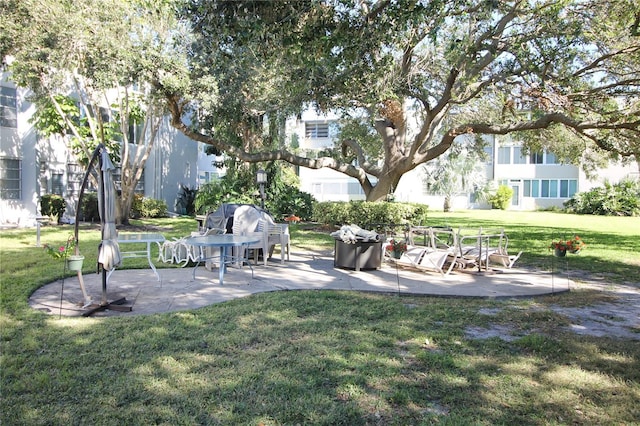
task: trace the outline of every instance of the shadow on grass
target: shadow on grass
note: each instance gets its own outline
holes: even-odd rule
[[[6,407],[0,418],[3,422],[66,424],[80,418],[87,423],[101,423],[106,417],[115,423],[218,424],[410,424],[430,422],[501,424],[546,419],[562,423],[626,423],[633,422],[635,385],[640,379],[634,365],[640,357],[640,349],[607,339],[579,338],[573,335],[532,333],[550,319],[549,315],[524,316],[518,308],[502,318],[530,331],[514,341],[470,339],[463,334],[469,324],[482,325],[489,321],[480,309],[504,307],[506,302],[433,299],[315,291],[262,294],[190,312],[119,319],[52,320],[36,315],[4,337],[3,397]]]

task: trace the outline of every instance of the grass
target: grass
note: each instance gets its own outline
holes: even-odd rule
[[[35,245],[35,230],[3,230],[0,239],[1,424],[173,424],[236,424],[259,425],[304,424],[477,424],[637,424],[640,420],[640,345],[637,341],[576,335],[561,328],[568,320],[550,308],[558,304],[568,306],[590,304],[606,298],[581,291],[552,297],[507,301],[388,296],[350,292],[306,291],[261,294],[192,311],[135,317],[62,319],[31,310],[26,300],[36,288],[61,276],[61,263],[48,258]],[[637,219],[580,217],[557,214],[484,212],[431,213],[432,224],[505,226],[514,250],[527,249],[522,261],[531,267],[544,267],[550,256],[545,247],[561,233],[577,233],[590,244],[585,252],[567,259],[574,268],[590,268],[593,262],[612,282],[637,282],[640,231]],[[332,239],[302,227],[292,228],[295,248],[326,250],[332,248]],[[192,219],[169,219],[136,223],[159,230],[168,238],[186,235],[196,226]],[[100,232],[93,226],[81,229],[81,249],[88,259],[95,254]],[[488,327],[495,323],[511,330],[512,340],[475,337],[470,329]],[[65,242],[71,227],[43,227],[41,242]],[[126,267],[145,267],[145,259],[126,260]],[[95,266],[85,262],[85,273],[91,273]]]

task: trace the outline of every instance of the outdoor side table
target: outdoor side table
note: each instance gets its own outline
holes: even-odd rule
[[[159,281],[160,281],[160,277],[155,267],[152,262],[151,255],[151,244],[156,243],[160,249],[162,243],[165,241],[165,237],[161,234],[157,233],[129,233],[125,234],[119,234],[117,240],[119,246],[130,244],[142,243],[146,244],[146,250],[141,250],[121,251],[121,259],[130,258],[139,258],[146,257],[151,268]]]

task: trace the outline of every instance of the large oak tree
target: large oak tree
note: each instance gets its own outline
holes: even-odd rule
[[[246,162],[281,160],[309,168],[328,167],[357,179],[369,200],[383,200],[405,173],[447,152],[460,134],[515,134],[530,150],[550,149],[563,160],[590,167],[609,157],[640,160],[640,59],[640,11],[634,0],[518,0],[512,1],[490,0],[408,0],[202,1],[187,1],[182,16],[189,21],[194,38],[190,47],[190,84],[216,80],[219,98],[192,96],[159,82],[155,87],[167,97],[173,125],[186,135]],[[318,159],[297,154],[281,143],[277,122],[308,107],[342,112],[344,119],[339,145]]]

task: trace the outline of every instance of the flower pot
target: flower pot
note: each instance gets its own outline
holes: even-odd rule
[[[401,251],[396,251],[394,250],[390,252],[391,256],[392,257],[396,259],[400,259],[402,255],[403,252]]]
[[[561,250],[563,249],[556,248],[554,252],[554,255],[557,257],[565,257],[566,255],[566,250]]]
[[[82,269],[83,264],[84,256],[80,255],[71,255],[73,256],[69,256],[66,260],[67,264],[67,269],[71,271],[81,271]]]

